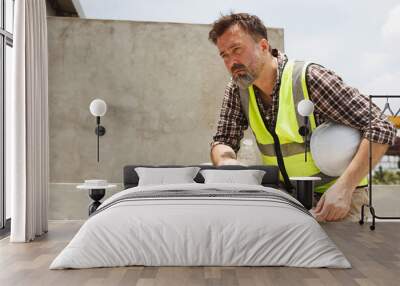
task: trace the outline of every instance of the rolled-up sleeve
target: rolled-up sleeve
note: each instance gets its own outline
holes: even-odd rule
[[[324,119],[329,120],[349,126],[359,130],[364,138],[376,143],[394,145],[396,134],[395,128],[385,115],[381,115],[381,110],[376,104],[372,103],[371,108],[371,129],[369,125],[369,97],[361,94],[357,89],[345,84],[341,78],[332,71],[316,64],[311,64],[307,71],[307,83],[310,97],[315,105],[315,109]]]
[[[236,85],[231,81],[227,85],[225,91],[221,109],[219,119],[217,125],[217,130],[210,144],[211,148],[216,145],[221,144],[228,145],[237,153],[240,148],[240,140],[244,137],[244,132],[248,127],[248,122],[246,118],[243,113],[240,101],[239,91]]]

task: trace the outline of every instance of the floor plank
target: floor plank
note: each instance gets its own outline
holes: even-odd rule
[[[49,233],[30,243],[10,243],[8,238],[0,240],[0,285],[4,286],[31,285],[82,285],[86,286],[95,285],[176,286],[184,285],[205,286],[225,285],[230,286],[299,285],[309,286],[314,285],[340,285],[383,286],[398,285],[398,274],[400,270],[400,223],[392,222],[379,222],[375,231],[370,231],[368,225],[361,226],[354,223],[332,223],[322,225],[330,237],[344,253],[352,264],[353,269],[317,269],[278,267],[145,267],[141,266],[74,270],[64,270],[50,271],[48,267],[57,254],[63,249],[82,225],[84,221],[53,221],[49,223]]]

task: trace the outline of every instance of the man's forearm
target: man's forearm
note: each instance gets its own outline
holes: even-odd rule
[[[232,148],[230,146],[222,144],[220,144],[213,146],[213,147],[210,154],[213,165],[221,165],[222,161],[227,160],[236,160],[236,154]]]
[[[363,139],[353,159],[345,171],[339,178],[334,185],[331,186],[324,194],[319,201],[314,211],[314,215],[318,221],[333,221],[340,220],[346,217],[350,210],[353,192],[361,180],[368,174],[369,168],[369,146],[370,142],[366,139]],[[372,166],[375,166],[388,149],[388,145],[375,143],[372,142]]]
[[[353,191],[357,186],[362,179],[368,175],[369,171],[369,144],[370,142],[366,139],[362,139],[360,145],[356,154],[351,162],[345,171],[340,177],[337,182],[337,184],[344,187],[344,189]],[[389,147],[389,145],[385,144],[381,144],[372,142],[372,168],[378,163]]]

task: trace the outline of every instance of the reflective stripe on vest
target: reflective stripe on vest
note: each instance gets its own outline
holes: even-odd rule
[[[285,66],[282,74],[279,93],[279,104],[278,113],[275,131],[279,139],[281,151],[286,171],[289,177],[306,176],[316,176],[321,177],[322,181],[316,181],[316,186],[315,191],[320,192],[324,192],[336,181],[337,177],[328,176],[322,173],[315,164],[310,152],[307,152],[307,162],[305,162],[305,149],[303,137],[299,134],[298,130],[304,121],[304,118],[297,113],[297,106],[300,101],[304,99],[309,99],[305,77],[306,69],[309,64],[301,61],[288,61]],[[259,109],[252,84],[248,89],[240,89],[240,97],[243,110],[255,137],[262,156],[263,163],[267,165],[273,165],[278,166],[276,154],[274,146],[274,140],[265,125]],[[309,118],[311,130],[316,129],[316,121],[313,113]],[[359,183],[367,186],[368,182],[366,178]],[[280,180],[283,181],[283,177],[280,171]]]

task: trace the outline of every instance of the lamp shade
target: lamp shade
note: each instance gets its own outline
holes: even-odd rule
[[[305,99],[301,101],[300,101],[297,107],[298,113],[302,116],[304,117],[309,116],[313,113],[314,109],[314,104],[309,100]]]
[[[93,116],[104,116],[107,110],[107,106],[104,100],[100,99],[94,99],[90,104],[90,111]]]

